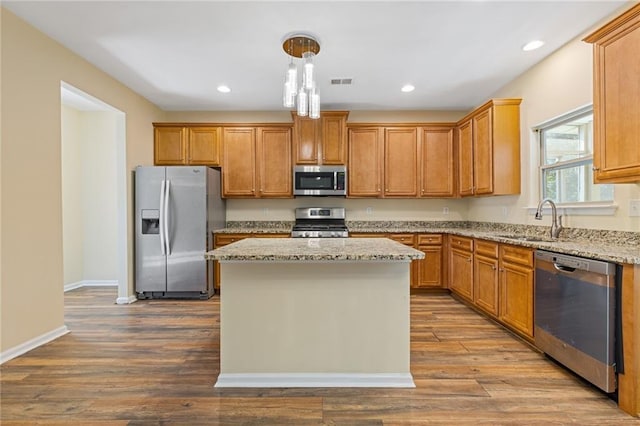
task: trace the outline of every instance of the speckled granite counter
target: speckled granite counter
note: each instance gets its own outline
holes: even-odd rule
[[[424,253],[402,244],[385,238],[335,238],[313,239],[302,238],[280,239],[249,238],[208,252],[204,255],[208,260],[229,261],[293,261],[297,262],[310,261],[389,261],[408,262],[415,259],[424,259]]]
[[[351,233],[436,233],[451,234],[553,251],[573,255],[613,262],[640,265],[640,233],[572,228],[567,228],[563,230],[559,239],[555,241],[533,241],[506,237],[504,235],[537,237],[549,240],[549,226],[541,226],[480,222],[430,221],[348,221],[347,225]],[[254,222],[229,222],[227,227],[214,231],[218,233],[290,233],[293,222],[283,221]]]

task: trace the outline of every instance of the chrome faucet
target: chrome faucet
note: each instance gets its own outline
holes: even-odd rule
[[[563,229],[562,224],[562,215],[558,216],[556,206],[554,202],[549,198],[545,198],[539,202],[535,216],[536,220],[542,220],[542,208],[543,204],[548,203],[551,205],[552,213],[551,238],[558,238],[561,231]]]

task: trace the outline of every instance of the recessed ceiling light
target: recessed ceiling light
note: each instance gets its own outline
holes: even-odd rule
[[[529,51],[537,49],[544,45],[544,42],[540,40],[533,40],[523,46],[522,49],[524,51]]]
[[[401,89],[401,91],[406,93],[407,92],[412,92],[415,88],[414,86],[410,84],[405,84]]]
[[[231,92],[231,90],[228,86],[224,85],[221,85],[217,87],[217,90],[222,93],[227,93]]]

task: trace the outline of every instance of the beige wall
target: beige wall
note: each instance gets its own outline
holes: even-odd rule
[[[536,207],[539,200],[538,165],[539,164],[537,138],[531,129],[539,124],[588,104],[592,103],[592,46],[581,41],[582,37],[578,37],[498,91],[493,97],[519,97],[523,99],[521,106],[521,136],[522,192],[520,196],[498,197],[490,197],[470,200],[468,215],[470,220],[493,221],[506,215],[504,222],[550,226],[550,217],[544,217],[542,221],[535,220],[527,207]],[[618,206],[615,215],[588,215],[571,212],[564,216],[564,226],[583,228],[634,231],[640,230],[640,217],[629,217],[629,199],[640,199],[640,184],[626,184],[614,186],[614,201]]]
[[[1,328],[0,353],[64,326],[62,230],[61,124],[60,83],[64,81],[126,113],[126,152],[128,200],[128,226],[132,229],[133,206],[131,170],[138,164],[153,164],[153,144],[152,121],[164,121],[164,113],[140,96],[32,27],[7,10],[2,9],[1,24],[1,94],[2,112],[1,201],[2,211]],[[127,232],[129,288],[129,294],[133,294],[133,232]]]

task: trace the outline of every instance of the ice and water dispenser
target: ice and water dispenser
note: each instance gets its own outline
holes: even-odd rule
[[[155,209],[142,209],[141,214],[141,230],[143,235],[148,234],[159,234],[159,222],[160,218],[159,214],[159,210]]]

